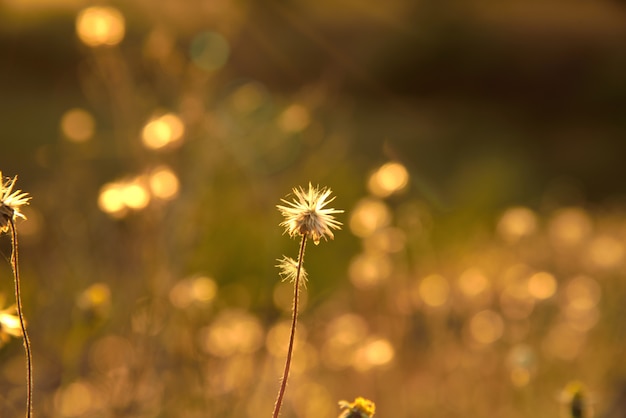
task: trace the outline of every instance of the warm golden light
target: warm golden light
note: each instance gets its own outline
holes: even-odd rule
[[[64,113],[61,119],[61,130],[65,138],[73,142],[85,142],[93,137],[95,130],[95,122],[93,116],[88,112],[82,109],[74,108]]]
[[[366,198],[358,202],[356,206],[352,211],[349,223],[350,228],[354,235],[363,238],[369,236],[381,228],[388,226],[391,222],[392,215],[388,206],[383,202],[377,199]]]
[[[419,294],[424,303],[431,307],[438,307],[444,305],[448,300],[450,290],[448,282],[444,277],[436,274],[434,274],[426,277],[422,280],[419,286]]]
[[[125,206],[122,193],[118,184],[114,183],[109,183],[103,186],[99,194],[98,201],[98,205],[101,210],[106,213],[111,215],[120,214],[125,210]]]
[[[144,176],[140,176],[128,181],[114,182],[106,184],[101,188],[98,199],[98,206],[104,212],[114,217],[124,217],[129,209],[136,210],[140,210],[146,208],[150,201],[150,194],[145,184],[146,182]]]
[[[559,246],[573,246],[582,242],[592,231],[592,222],[586,211],[581,208],[572,207],[558,210],[549,223],[548,231],[551,239]]]
[[[349,277],[354,286],[358,288],[368,288],[376,286],[387,279],[391,275],[392,269],[392,262],[385,254],[372,254],[364,253],[353,258],[349,267]]]
[[[592,240],[589,246],[588,252],[591,262],[598,267],[603,268],[614,268],[622,264],[624,257],[624,246],[619,240],[611,236],[603,235]]]
[[[80,381],[76,381],[57,391],[55,398],[55,406],[61,417],[76,417],[81,416],[88,412],[93,407],[94,399],[93,394],[90,386],[86,383]]]
[[[601,296],[601,291],[600,287],[596,281],[589,277],[580,275],[574,278],[566,285],[565,292],[567,301],[572,308],[579,310],[588,310],[593,308],[600,302]]]
[[[476,342],[487,345],[493,343],[502,337],[504,330],[504,322],[501,316],[496,312],[489,310],[484,310],[474,315],[471,319],[469,325],[470,334]]]
[[[374,367],[384,366],[385,365],[392,361],[395,355],[395,351],[391,343],[387,339],[381,338],[375,338],[365,343],[362,347],[357,350],[353,359],[352,366],[357,370],[362,371],[366,371]]]
[[[169,293],[170,302],[176,307],[182,309],[190,307],[194,302],[200,305],[206,305],[213,301],[217,294],[218,287],[216,283],[212,278],[204,276],[191,278],[180,281],[175,285],[172,288]]]
[[[295,133],[303,131],[310,123],[310,115],[308,110],[304,106],[297,104],[293,104],[283,111],[278,120],[278,125],[284,132],[291,133]]]
[[[142,142],[146,148],[157,150],[165,147],[179,143],[183,137],[185,129],[182,121],[176,114],[169,113],[150,120],[144,127],[142,131]]]
[[[469,268],[463,272],[460,276],[458,280],[458,286],[462,293],[469,297],[474,297],[478,295],[487,289],[489,285],[489,281],[480,269],[474,268]]]
[[[121,188],[121,192],[122,200],[128,208],[137,210],[145,208],[148,204],[150,200],[149,194],[145,186],[138,181],[136,181],[125,185]]]
[[[523,207],[514,207],[506,210],[501,217],[497,227],[499,233],[506,242],[513,243],[524,237],[532,235],[535,231],[537,227],[537,221],[535,213],[530,209]]]
[[[375,196],[383,198],[403,190],[408,185],[409,179],[409,175],[407,169],[402,164],[395,162],[391,162],[385,164],[370,176],[368,183],[368,189]]]
[[[212,324],[201,332],[201,338],[202,348],[207,352],[218,357],[227,357],[239,353],[252,353],[259,349],[263,343],[264,333],[260,323],[258,319],[252,315],[244,311],[232,309],[221,312]]]
[[[111,292],[109,286],[104,283],[97,283],[90,286],[80,294],[77,300],[77,306],[84,310],[93,310],[105,315],[110,308],[111,302]]]
[[[551,297],[556,293],[557,287],[557,282],[553,275],[549,273],[545,272],[538,272],[530,277],[528,281],[528,293],[533,297],[537,299],[547,299]]]
[[[373,252],[394,253],[400,252],[405,248],[406,238],[405,232],[402,229],[393,227],[386,227],[378,230],[366,239],[364,243],[366,250],[369,250]]]
[[[78,15],[76,21],[76,29],[79,39],[85,44],[90,47],[105,46],[113,46],[119,44],[125,36],[125,21],[123,15],[116,9],[112,7],[106,7],[94,6],[82,10]]]
[[[165,166],[155,168],[151,173],[148,180],[151,193],[156,198],[164,200],[170,200],[176,197],[180,187],[178,178],[174,172],[169,168]]]

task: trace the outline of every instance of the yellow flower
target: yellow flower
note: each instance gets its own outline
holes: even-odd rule
[[[280,270],[279,275],[282,277],[283,281],[289,280],[291,283],[295,282],[297,275],[298,265],[297,261],[291,258],[292,257],[283,256],[283,258],[276,260],[280,263],[276,265]],[[307,274],[303,267],[301,267],[300,276],[302,283],[305,283],[307,279]]]
[[[563,406],[562,415],[566,418],[591,418],[593,415],[592,403],[589,398],[585,385],[578,381],[571,381],[566,385],[561,394],[560,399]]]
[[[326,205],[333,201],[335,197],[328,199],[332,191],[327,188],[323,188],[313,187],[310,182],[307,192],[301,187],[292,189],[295,197],[294,201],[280,200],[289,206],[277,205],[277,207],[285,219],[280,225],[285,227],[287,233],[292,237],[298,235],[313,239],[315,245],[319,244],[321,238],[327,239],[327,237],[334,238],[332,229],[340,229],[342,224],[334,218],[333,214],[340,213],[344,211],[331,208],[325,208]]]
[[[5,181],[2,177],[2,173],[0,171],[0,232],[6,232],[10,221],[14,221],[16,217],[26,218],[20,211],[20,207],[27,204],[31,198],[28,193],[24,193],[20,190],[13,191],[13,188],[17,179],[17,176]]]
[[[350,403],[346,401],[339,401],[339,406],[343,411],[339,418],[372,418],[375,413],[375,404],[373,401],[366,399],[362,397],[357,397],[354,402]]]

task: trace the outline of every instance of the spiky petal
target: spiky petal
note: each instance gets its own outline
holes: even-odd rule
[[[332,229],[341,229],[342,223],[336,220],[333,215],[337,213],[342,213],[345,211],[332,208],[326,208],[327,205],[335,199],[335,197],[329,198],[332,192],[329,188],[324,188],[314,187],[309,183],[308,191],[300,187],[293,189],[294,200],[290,201],[283,199],[280,200],[286,205],[277,205],[277,207],[285,219],[280,225],[285,227],[285,231],[292,237],[299,236],[304,236],[313,240],[316,245],[320,242],[321,238],[328,239],[334,239]]]
[[[295,282],[298,273],[298,262],[291,257],[283,256],[283,258],[277,260],[278,264],[275,266],[279,268],[279,274],[283,281]],[[302,265],[300,268],[300,275],[301,283],[306,283],[307,277],[307,273]]]
[[[21,213],[20,209],[23,205],[27,205],[31,198],[28,194],[18,190],[13,191],[17,176],[5,181],[0,171],[0,233],[6,231],[10,220],[15,220],[17,216],[25,219],[25,216]]]

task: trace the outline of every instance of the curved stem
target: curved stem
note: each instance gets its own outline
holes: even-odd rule
[[[27,333],[22,309],[20,283],[18,259],[18,244],[17,233],[13,219],[10,218],[9,221],[11,229],[12,243],[12,252],[11,263],[14,275],[15,292],[17,312],[22,332],[26,358],[27,378],[27,405],[26,418],[32,418],[32,401],[33,387],[32,364],[32,354],[29,337]]]
[[[277,418],[280,412],[289,374],[295,336],[297,322],[298,304],[299,298],[300,278],[303,261],[306,242],[306,235],[303,235],[300,246],[296,276],[294,283],[294,292],[292,312],[292,319],[289,343],[286,361],[280,388],[278,394],[274,408],[273,414],[273,418]]]

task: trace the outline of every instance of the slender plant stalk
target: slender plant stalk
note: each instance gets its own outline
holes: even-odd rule
[[[14,275],[16,306],[22,333],[26,359],[27,379],[27,383],[26,418],[32,418],[32,413],[33,376],[32,374],[32,354],[30,342],[26,329],[22,308],[19,271],[18,254],[18,244],[17,233],[13,219],[9,217],[9,222],[11,230],[12,242],[12,252],[11,263]]]
[[[285,366],[280,388],[276,400],[273,413],[273,418],[277,418],[280,412],[289,374],[295,336],[297,322],[298,306],[299,299],[300,277],[302,268],[307,236],[302,234],[298,260],[296,276],[294,282],[294,292],[292,312],[292,319],[289,343]]]

